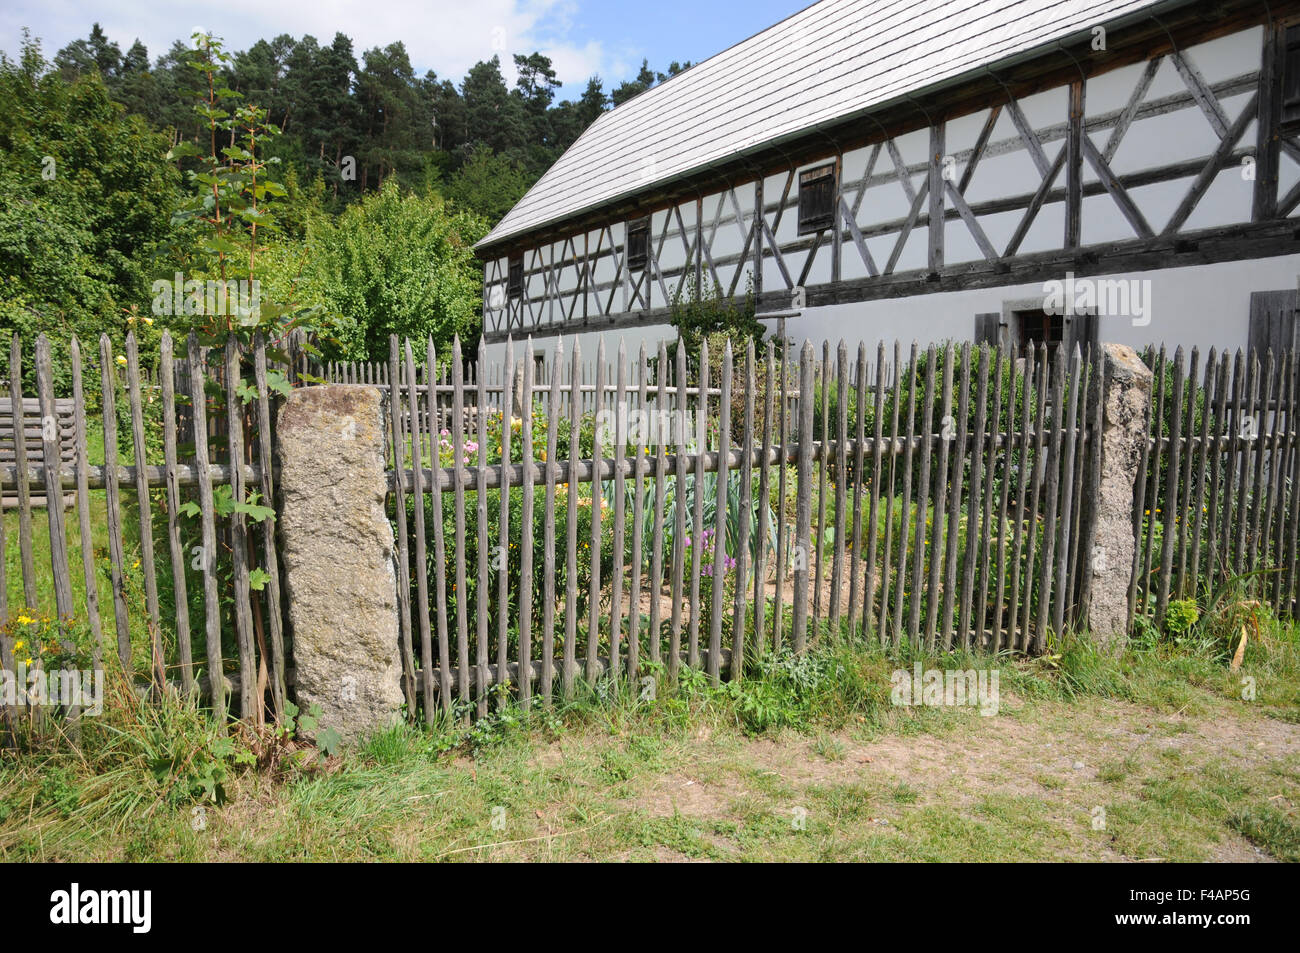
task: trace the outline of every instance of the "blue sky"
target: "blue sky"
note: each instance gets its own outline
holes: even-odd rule
[[[0,12],[0,48],[12,56],[19,47],[22,27],[29,27],[49,57],[73,39],[85,36],[96,20],[124,50],[137,37],[145,42],[153,58],[198,26],[224,36],[231,49],[242,49],[259,38],[310,33],[327,42],[337,30],[352,36],[357,52],[402,39],[419,73],[431,69],[458,82],[469,66],[498,52],[507,63],[511,53],[539,50],[553,58],[564,86],[562,96],[578,95],[590,74],[602,75],[608,89],[635,74],[643,57],[661,71],[671,60],[698,62],[808,6],[811,0],[655,0],[639,3],[604,0],[377,0],[365,3],[322,0],[225,0],[221,4],[126,0],[6,0]]]

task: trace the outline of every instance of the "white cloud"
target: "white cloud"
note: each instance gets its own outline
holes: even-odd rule
[[[362,4],[340,0],[227,0],[217,9],[209,4],[152,2],[145,0],[9,0],[0,12],[0,47],[12,56],[17,53],[24,25],[43,40],[44,52],[50,57],[68,42],[87,35],[93,22],[99,22],[109,37],[125,50],[137,37],[147,44],[151,57],[158,57],[178,38],[186,41],[195,27],[207,27],[221,34],[232,51],[246,48],[257,40],[287,33],[297,37],[310,33],[325,45],[340,31],[352,38],[358,61],[365,50],[402,40],[419,75],[430,69],[458,83],[472,64],[499,54],[509,83],[514,80],[510,54],[540,51],[554,60],[566,95],[578,95],[590,74],[617,75],[600,42],[573,36],[574,0],[377,0]]]

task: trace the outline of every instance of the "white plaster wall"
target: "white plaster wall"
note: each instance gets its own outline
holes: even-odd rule
[[[1105,276],[1106,280],[1121,279],[1149,282],[1150,322],[1139,327],[1132,316],[1099,314],[1101,339],[1139,348],[1148,344],[1208,348],[1243,348],[1247,345],[1250,292],[1295,289],[1300,273],[1300,255]],[[809,309],[800,318],[787,320],[787,337],[837,341],[842,337],[853,350],[861,340],[873,347],[879,340],[927,343],[952,339],[964,341],[973,339],[975,314],[1002,311],[1004,301],[1043,297],[1043,283],[1037,283]]]

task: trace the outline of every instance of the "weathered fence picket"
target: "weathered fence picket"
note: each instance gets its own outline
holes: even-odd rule
[[[402,681],[412,718],[454,711],[484,716],[509,696],[546,705],[604,677],[641,692],[643,675],[680,677],[683,664],[714,680],[741,678],[756,659],[836,636],[941,649],[1044,651],[1062,633],[1084,626],[1095,555],[1084,538],[1100,472],[1103,405],[1095,353],[1030,347],[1022,354],[968,345],[879,345],[872,365],[866,347],[765,345],[705,342],[692,354],[682,341],[584,362],[576,340],[535,354],[532,342],[508,342],[503,365],[467,360],[457,339],[447,358],[392,337],[387,363],[317,365],[298,338],[270,351],[262,335],[208,349],[190,335],[182,363],[168,334],[149,355],[130,334],[120,358],[106,336],[86,375],[79,343],[71,342],[71,453],[56,419],[55,368],[44,336],[31,349],[35,412],[23,403],[24,343],[11,340],[8,421],[13,458],[0,460],[0,482],[19,502],[0,542],[15,547],[22,579],[7,579],[0,559],[0,661],[15,662],[8,581],[28,610],[52,612],[61,630],[84,624],[100,648],[100,567],[90,542],[102,507],[117,662],[148,689],[206,693],[219,714],[237,692],[241,719],[283,718],[292,690],[275,524],[262,507],[276,505],[275,409],[282,390],[324,379],[380,388],[386,414]],[[1151,414],[1134,485],[1131,610],[1159,627],[1180,601],[1241,585],[1285,616],[1295,616],[1300,540],[1300,392],[1295,355],[1160,350],[1145,355],[1155,372]],[[51,549],[38,568],[32,520],[44,499]],[[103,461],[90,459],[88,400],[97,404]],[[73,554],[66,505],[76,505],[80,554]],[[166,537],[167,557],[155,551],[154,527]],[[25,413],[42,422],[32,445]]]

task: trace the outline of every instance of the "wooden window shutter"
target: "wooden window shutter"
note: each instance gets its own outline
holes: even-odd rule
[[[997,347],[1001,344],[1000,328],[1002,315],[996,311],[992,313],[983,313],[975,315],[975,324],[974,341],[975,345],[986,345]]]
[[[643,272],[648,264],[650,232],[650,217],[640,219],[627,222],[627,263],[629,271],[633,273]]]
[[[1282,122],[1290,127],[1300,123],[1300,24],[1294,24],[1285,29],[1281,59],[1282,81]]]
[[[832,162],[800,173],[798,200],[798,234],[803,235],[822,231],[834,226],[834,208],[837,191],[836,163]]]
[[[524,273],[523,258],[522,254],[510,257],[508,268],[507,295],[512,298],[522,296],[524,284]]]
[[[1284,352],[1297,348],[1297,311],[1299,292],[1292,290],[1257,292],[1251,294],[1248,349],[1263,363],[1271,349],[1276,361]]]

